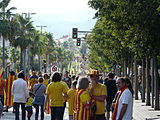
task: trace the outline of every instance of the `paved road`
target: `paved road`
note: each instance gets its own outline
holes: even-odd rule
[[[10,108],[8,112],[4,112],[4,114],[0,120],[14,120],[15,116],[13,112],[12,114],[12,108]],[[69,108],[66,107],[64,118],[63,120],[69,120],[68,117],[68,110],[67,109]],[[49,114],[45,114],[45,116],[44,120],[50,120],[51,119]],[[31,120],[36,120],[34,119],[35,117],[35,110],[33,109],[34,110],[34,114],[32,115]],[[27,120],[27,118],[25,119]],[[21,113],[20,112],[20,114],[21,114]],[[21,116],[20,117],[21,119]],[[40,118],[40,117],[39,116],[39,118]]]
[[[141,100],[134,100],[133,111],[133,117],[134,119],[132,120],[160,120],[160,110],[155,111],[152,107],[151,109],[151,106],[146,106],[145,103],[142,103]],[[10,111],[8,112],[4,112],[4,116],[0,119],[3,120],[14,120],[14,113],[12,113],[12,108],[8,110]],[[68,108],[66,107],[64,118],[63,120],[68,120],[68,110],[67,110]],[[50,115],[46,114],[45,115],[45,120],[50,120]],[[34,115],[33,113],[31,120],[34,120]]]

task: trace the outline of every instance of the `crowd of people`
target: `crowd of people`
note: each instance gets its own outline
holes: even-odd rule
[[[52,120],[63,120],[65,108],[68,102],[68,112],[69,120],[128,120],[132,120],[133,98],[133,92],[132,85],[129,78],[124,77],[120,77],[115,78],[115,75],[111,72],[107,74],[106,78],[102,81],[102,74],[97,70],[90,70],[88,74],[84,76],[70,76],[67,70],[64,76],[60,73],[56,72],[51,75],[45,73],[44,75],[40,74],[38,76],[34,70],[28,80],[23,71],[20,71],[16,76],[15,72],[11,71],[9,77],[5,80],[2,79],[0,83],[0,116],[3,115],[3,112],[7,112],[10,107],[13,107],[13,113],[15,113],[15,120],[20,120],[20,105],[21,107],[21,120],[26,120],[26,111],[28,120],[31,120],[33,112],[33,107],[35,110],[35,120],[39,119],[44,120],[44,113],[50,114]],[[4,105],[6,109],[2,109]],[[40,118],[38,117],[40,112]]]

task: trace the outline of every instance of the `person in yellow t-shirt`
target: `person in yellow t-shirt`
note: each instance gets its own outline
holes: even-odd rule
[[[46,88],[49,83],[49,76],[46,72],[43,76],[44,78],[43,84],[46,85]]]
[[[105,100],[107,96],[107,91],[106,86],[100,83],[98,83],[99,77],[100,76],[102,75],[98,73],[100,72],[97,70],[91,70],[88,75],[90,76],[91,80],[90,88],[89,90],[91,97],[92,95],[93,100],[95,100],[96,105],[96,109],[95,116],[96,120],[106,120],[105,115]]]
[[[25,109],[27,112],[27,114],[28,120],[30,120],[33,113],[32,106],[33,99],[34,95],[33,93],[29,92],[29,97],[25,105]]]
[[[49,74],[45,73],[44,74],[43,76],[44,78],[43,84],[47,87],[50,82],[50,78]],[[46,114],[50,114],[50,106],[48,100],[46,103],[45,109],[46,108],[45,112]],[[45,95],[45,97],[46,97],[46,96]]]
[[[48,98],[50,102],[51,114],[51,118],[52,120],[56,119],[63,120],[64,103],[64,97],[67,97],[67,93],[68,89],[67,85],[65,83],[61,81],[61,74],[57,72],[56,72],[52,75],[51,79],[52,77],[52,82],[48,85],[46,90],[47,98],[47,100]]]
[[[68,97],[67,98],[68,104],[68,108],[69,120],[73,120],[73,112],[74,104],[76,89],[77,81],[75,80],[72,82],[71,89],[69,89],[69,91],[67,93]]]

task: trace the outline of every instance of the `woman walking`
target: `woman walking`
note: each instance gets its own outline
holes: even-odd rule
[[[39,111],[39,107],[40,107],[41,113],[41,120],[44,120],[44,109],[45,95],[46,87],[43,83],[42,85],[44,79],[41,77],[39,77],[38,80],[39,83],[34,85],[33,90],[34,95],[35,93],[35,97],[33,103],[34,108],[35,106],[36,111],[35,116],[35,120],[38,120]]]
[[[51,111],[51,120],[63,120],[64,104],[64,96],[66,99],[67,95],[68,88],[67,84],[61,81],[61,77],[60,73],[56,72],[52,75],[52,82],[47,86],[46,95],[47,93],[47,98],[49,98]]]

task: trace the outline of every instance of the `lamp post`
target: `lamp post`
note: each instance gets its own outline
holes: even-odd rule
[[[41,71],[41,56],[39,54],[38,58],[39,56],[38,60],[39,58],[39,71]],[[42,30],[44,27],[48,27],[43,25],[38,26],[38,25],[35,27],[40,27],[41,34],[42,36]],[[46,72],[46,71],[47,70],[43,71]]]
[[[30,55],[30,44],[28,47],[28,52],[27,50],[28,56],[28,63],[27,72],[27,76],[29,76],[30,64],[30,58],[29,53]],[[24,16],[24,18],[29,18],[30,19],[32,15],[35,15],[37,13],[22,13],[22,16]],[[24,70],[25,75],[26,73],[26,49],[24,52],[24,64],[23,62]],[[30,32],[29,30],[29,34],[30,36]]]
[[[31,18],[31,16],[37,14],[35,13],[22,13],[22,17],[23,16],[26,18]]]
[[[39,25],[41,26],[37,26],[35,27],[40,27],[41,29],[41,36],[42,34],[42,30],[44,27],[48,27],[47,26]]]

